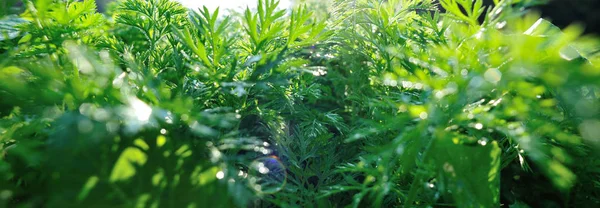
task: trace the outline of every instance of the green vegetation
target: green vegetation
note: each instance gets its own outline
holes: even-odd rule
[[[447,12],[439,14],[433,0],[339,0],[328,4],[313,2],[287,10],[278,9],[276,0],[258,0],[257,8],[222,16],[223,11],[189,10],[171,0],[122,0],[114,3],[106,14],[97,13],[94,0],[25,0],[24,11],[3,7],[0,16],[0,206],[17,207],[427,207],[600,207],[600,59],[597,55],[600,39],[581,35],[582,28],[574,26],[561,30],[526,8],[539,2],[531,0],[494,0],[494,6],[482,7],[482,0],[439,0]]]

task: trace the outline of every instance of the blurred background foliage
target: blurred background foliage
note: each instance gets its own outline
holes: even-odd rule
[[[3,1],[0,20],[0,207],[77,207],[81,206],[152,207],[571,207],[600,207],[600,124],[598,91],[600,74],[598,50],[600,40],[576,24],[556,26],[531,9],[543,2],[531,0],[411,0],[301,1],[292,10],[279,9],[277,0],[257,0],[257,8],[222,16],[223,11],[202,8],[190,10],[171,0],[116,0],[100,14],[95,0],[39,0],[19,2]]]

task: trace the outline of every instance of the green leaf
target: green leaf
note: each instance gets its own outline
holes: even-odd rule
[[[90,191],[95,187],[99,179],[97,176],[91,176],[84,185],[77,198],[77,200],[81,201],[83,200],[88,196]]]
[[[135,175],[137,167],[145,164],[147,160],[147,155],[141,150],[137,148],[133,147],[127,147],[121,154],[114,166],[109,179],[111,182],[122,181],[127,180]]]
[[[528,35],[538,37],[548,37],[560,34],[562,30],[547,20],[543,19],[544,18],[539,18],[533,25],[524,32],[525,35]]]
[[[217,167],[213,167],[211,168],[206,170],[199,174],[198,179],[200,187],[201,186],[208,184],[216,180],[217,179],[216,176],[219,172],[220,169]]]
[[[13,39],[20,36],[21,32],[18,28],[18,26],[27,22],[27,21],[15,15],[10,15],[0,19],[0,41],[3,41]]]
[[[499,207],[500,171],[500,159],[501,151],[496,141],[489,142],[482,139],[478,145],[472,146],[455,143],[451,137],[437,137],[431,148],[431,162],[436,165],[440,177],[455,201],[458,207]]]

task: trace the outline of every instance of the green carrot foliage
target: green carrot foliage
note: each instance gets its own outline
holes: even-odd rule
[[[530,8],[541,1],[525,0],[495,0],[488,6],[481,0],[372,0],[300,1],[292,8],[281,8],[279,0],[261,0],[241,12],[202,8],[187,9],[173,0],[116,0],[105,15],[97,12],[94,0],[25,0],[20,8],[9,1],[0,4],[0,206],[14,207],[278,207],[600,207],[600,81],[600,38],[582,34],[582,28],[576,25],[560,29]]]

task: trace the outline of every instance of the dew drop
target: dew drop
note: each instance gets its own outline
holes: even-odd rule
[[[476,125],[475,123],[475,128],[479,130],[481,130],[483,128],[483,124],[479,123],[477,123]]]
[[[428,118],[428,114],[425,112],[421,112],[419,115],[420,118],[423,119],[427,119]]]
[[[267,174],[269,171],[269,169],[263,166],[264,167],[259,167],[259,172],[262,174]]]
[[[89,120],[85,119],[86,120],[81,120],[78,124],[78,129],[80,133],[88,133],[92,131],[94,127],[93,123]]]
[[[487,138],[483,138],[479,140],[478,139],[478,144],[482,146],[486,146],[488,142],[488,139]]]
[[[216,177],[218,180],[219,178],[219,180],[224,178],[224,172],[223,171],[219,171],[220,172],[217,172]]]
[[[486,81],[496,84],[497,83],[501,80],[502,76],[502,73],[496,68],[490,68],[484,73],[484,77]]]
[[[249,186],[253,188],[257,192],[270,194],[275,193],[283,189],[285,185],[287,178],[287,174],[286,169],[281,161],[275,156],[267,157],[260,158],[254,161],[250,164],[249,169],[247,174],[248,178]]]

